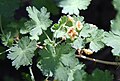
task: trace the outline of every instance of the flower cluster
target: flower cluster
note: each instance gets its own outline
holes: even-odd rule
[[[73,23],[73,26],[68,28],[67,31],[68,36],[69,35],[71,40],[74,40],[78,35],[78,31],[80,31],[83,27],[83,23],[82,25],[81,21],[79,21],[75,22],[74,18],[70,16],[68,16],[68,21],[72,21],[71,22],[76,24],[74,25]]]
[[[78,31],[77,33],[74,27],[69,27],[67,32],[71,39],[72,40],[76,39],[74,38],[78,35]]]

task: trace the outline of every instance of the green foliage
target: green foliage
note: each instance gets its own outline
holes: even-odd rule
[[[87,7],[90,3],[91,0],[63,0],[59,2],[59,7],[63,7],[62,13],[68,14],[67,13],[71,15],[72,14],[80,15],[79,14],[79,10],[83,10],[87,9]]]
[[[103,44],[102,40],[104,37],[104,31],[102,30],[95,30],[97,31],[93,31],[89,40],[91,40],[90,43],[90,49],[91,49],[96,52],[102,48],[104,47],[104,42]]]
[[[60,18],[58,22],[58,24],[54,24],[51,29],[52,32],[55,32],[54,35],[55,38],[58,38],[68,35],[66,34],[67,30],[65,26],[65,24],[67,21],[68,20],[66,16],[64,16]]]
[[[9,19],[10,17],[11,19],[14,14],[15,10],[19,7],[20,1],[21,0],[0,0],[0,15],[4,16],[4,17]]]
[[[84,39],[83,39],[81,37],[77,38],[72,44],[72,47],[76,49],[77,51],[77,49],[81,49],[85,47]]]
[[[78,60],[76,59],[74,54],[75,52],[75,51],[71,49],[70,53],[68,54],[66,54],[62,55],[61,60],[61,61],[64,65],[65,66],[72,68],[73,68],[78,64],[79,64]]]
[[[104,37],[104,31],[99,29],[94,25],[90,24],[84,24],[84,26],[82,30],[81,31],[79,36],[84,37],[86,41],[86,43],[90,43],[89,46],[89,48],[93,51],[97,52],[99,50],[104,47],[104,44],[102,40]]]
[[[5,35],[1,35],[2,43],[6,46],[12,46],[13,42],[14,42],[12,37],[11,36],[11,32],[9,32],[9,33]]]
[[[61,66],[58,67],[55,72],[55,80],[62,81],[67,81],[68,77],[68,73],[67,75],[68,71],[69,73],[68,69],[61,65]]]
[[[26,23],[29,29],[30,28],[32,29],[29,31],[31,36],[32,36],[31,39],[35,39],[38,40],[39,39],[38,35],[40,35],[44,32],[41,30],[47,30],[47,26],[48,28],[52,23],[52,21],[48,18],[50,17],[50,13],[47,13],[47,9],[44,7],[41,8],[39,12],[34,6],[32,7],[30,7],[30,6],[26,8],[27,12],[28,10],[29,16],[32,20],[27,23]]]
[[[58,66],[60,67],[56,70],[55,77],[55,79],[53,80],[64,81],[83,81],[84,78],[86,73],[82,70],[80,69],[82,69],[84,65],[80,64],[78,65],[74,66],[76,67],[70,68],[62,66]],[[76,72],[78,75],[76,77]],[[78,73],[78,72],[79,72],[80,73]],[[79,76],[79,77],[78,78],[78,76]]]
[[[70,72],[68,73],[69,77],[68,76],[68,81],[84,81],[85,75],[86,73],[83,69],[84,64],[83,66],[83,64],[79,64],[74,67],[75,68],[70,69]]]
[[[18,44],[17,44],[10,48],[9,54],[8,54],[7,58],[13,60],[12,65],[13,67],[14,65],[17,70],[21,65],[25,66],[26,65],[32,64],[32,57],[34,56],[34,52],[36,49],[36,41],[35,40],[31,41],[30,40],[28,37],[24,37],[19,40]]]
[[[39,52],[41,56],[40,61],[39,61],[37,66],[38,66],[43,73],[44,75],[49,76],[54,76],[55,78],[55,80],[64,81],[70,81],[67,79],[71,79],[69,78],[73,77],[74,72],[77,70],[81,70],[84,65],[80,64],[79,63],[77,59],[76,57],[75,59],[75,54],[74,56],[75,51],[76,50],[72,49],[70,44],[65,44],[59,45],[55,47],[50,44],[51,45],[48,45],[44,48],[46,49],[44,49]]]
[[[108,71],[107,70],[103,71],[102,71],[98,69],[97,69],[91,74],[93,75],[88,74],[90,75],[87,75],[86,81],[113,81],[113,75]]]
[[[76,70],[74,74],[73,73],[74,80],[72,81],[85,81],[86,73],[82,70]]]
[[[74,28],[75,32],[70,32],[73,33],[77,33],[78,30],[77,29],[76,25],[77,21],[79,21],[83,24],[84,23],[83,19],[85,19],[81,16],[77,16],[73,15],[75,16],[71,16],[67,15],[69,16],[63,16],[59,19],[58,23],[56,23],[52,26],[51,31],[54,32],[54,37],[56,38],[60,38],[64,37],[68,39],[72,39],[71,38],[68,34],[68,30],[71,28]],[[73,38],[74,38],[74,37],[73,36]]]
[[[112,51],[113,55],[118,56],[120,56],[119,45],[120,45],[120,41],[118,40],[120,40],[120,36],[114,34],[114,33],[111,32],[107,33],[106,31],[105,35],[105,39],[104,37],[103,41],[107,46],[111,46],[113,48]],[[112,40],[111,41],[111,39],[112,39]]]
[[[25,26],[24,25],[25,19],[23,19],[16,21],[17,20],[13,20],[12,22],[9,22],[9,24],[4,23],[6,24],[4,25],[5,24],[1,24],[0,28],[1,26],[1,39],[3,44],[8,47],[11,47],[15,39],[15,38],[19,37],[19,33],[21,28]],[[1,22],[3,22],[2,19]]]
[[[38,67],[42,70],[45,75],[51,74],[50,73],[51,71],[54,75],[55,70],[59,65],[60,62],[63,62],[64,65],[64,62],[68,64],[65,64],[66,66],[69,65],[67,66],[74,65],[72,61],[69,60],[72,58],[73,58],[73,61],[77,62],[75,60],[77,59],[73,57],[71,57],[71,53],[73,56],[75,52],[75,50],[73,50],[69,44],[64,45],[63,43],[63,45],[59,45],[55,47],[51,46],[52,45],[48,45],[45,47],[47,48],[40,51],[41,58],[39,62],[38,63]],[[68,58],[65,58],[67,54],[67,57],[70,57]],[[63,51],[60,51],[61,50]]]
[[[19,0],[15,0],[9,1],[5,0],[1,0],[0,3],[0,14],[3,17],[7,18],[2,20],[2,18],[0,18],[0,25],[1,33],[0,33],[2,44],[8,48],[6,51],[1,51],[0,56],[3,54],[5,56],[4,52],[8,52],[10,54],[7,54],[7,58],[12,60],[12,66],[15,66],[16,69],[19,69],[21,65],[22,66],[32,65],[32,58],[37,55],[37,67],[42,71],[43,75],[47,77],[46,80],[50,77],[53,77],[54,81],[100,81],[98,80],[105,81],[112,81],[113,77],[110,73],[111,72],[105,71],[95,70],[91,75],[86,73],[84,70],[85,65],[80,62],[76,57],[75,52],[76,54],[77,50],[89,49],[93,52],[97,52],[102,48],[104,48],[104,46],[109,46],[113,48],[112,51],[113,55],[118,56],[120,56],[120,50],[119,52],[120,46],[120,41],[119,43],[120,37],[120,29],[119,25],[120,21],[119,12],[119,1],[118,3],[116,2],[120,0],[114,0],[113,2],[115,7],[118,11],[118,16],[117,14],[116,19],[111,21],[111,31],[107,32],[103,31],[105,30],[98,29],[98,27],[92,24],[87,23],[84,21],[84,17],[80,16],[79,15],[79,10],[83,10],[87,9],[88,5],[89,5],[91,0],[62,0],[57,4],[54,3],[54,0],[35,0],[31,1],[33,6],[27,6],[26,10],[30,19],[30,20],[25,19],[17,20],[19,21],[14,20],[13,16],[15,11],[19,6]],[[47,9],[54,15],[58,14],[59,9],[55,6],[57,5],[63,8],[61,13],[69,14],[63,16],[59,19],[58,23],[54,23],[48,18],[50,18],[50,14],[51,13],[47,12]],[[29,74],[23,73],[23,75],[26,81],[31,81],[34,79],[32,73],[30,77],[30,75]],[[11,21],[8,23],[7,21],[8,17]],[[41,8],[39,12],[38,8]],[[33,70],[30,70],[30,74],[31,72]],[[34,7],[34,6],[38,7],[36,8]],[[47,28],[50,27],[52,28]]]

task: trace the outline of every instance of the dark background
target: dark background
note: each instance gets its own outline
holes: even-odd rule
[[[91,4],[90,5],[87,10],[83,11],[81,11],[80,15],[84,16],[85,17],[85,21],[89,23],[91,23],[97,25],[100,29],[104,29],[105,31],[109,31],[110,29],[110,20],[115,18],[115,17],[117,13],[117,12],[114,8],[112,4],[112,0],[92,0]],[[21,81],[23,80],[21,73],[25,73],[24,72],[29,74],[29,72],[28,67],[22,67],[18,70],[17,70],[13,67],[11,65],[11,60],[6,59],[4,60],[0,60],[0,81],[13,81],[12,79],[14,79],[14,81]],[[83,61],[86,65],[87,66],[86,71],[89,73],[91,73],[96,67],[102,69],[102,70],[106,70],[106,69],[111,71],[114,75],[115,78],[114,81],[120,81],[120,68],[116,66],[112,66],[96,63],[89,61],[85,61],[87,60],[80,59],[80,61]],[[107,47],[102,50],[98,52],[98,54],[91,55],[90,57],[97,58],[103,60],[111,61],[115,61],[115,57],[113,57],[111,51],[110,53],[111,48]],[[26,6],[31,5],[30,0],[28,2],[27,0],[24,2],[24,6],[23,6],[16,10],[14,17],[18,20],[22,17],[24,17],[28,18],[27,13],[25,10]],[[34,56],[33,62],[34,62],[32,67],[33,71],[36,81],[41,81],[46,77],[43,77],[42,73],[40,71],[36,66],[36,60]],[[61,15],[63,15],[64,14],[59,14],[57,15],[51,15],[51,19],[55,21],[53,22],[57,22]]]

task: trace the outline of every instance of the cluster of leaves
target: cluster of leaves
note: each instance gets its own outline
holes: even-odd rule
[[[12,60],[12,66],[15,66],[16,70],[20,68],[20,66],[25,66],[32,65],[32,59],[35,54],[39,54],[37,66],[47,78],[52,77],[54,77],[54,80],[61,81],[90,81],[88,80],[96,81],[101,80],[98,78],[104,77],[102,81],[111,81],[112,79],[111,74],[107,71],[103,72],[98,70],[95,70],[92,75],[88,75],[84,70],[84,64],[78,61],[79,60],[75,57],[75,53],[78,49],[80,50],[84,50],[84,51],[87,55],[94,53],[92,52],[97,52],[106,46],[110,46],[114,49],[112,51],[114,56],[120,56],[119,46],[120,44],[119,40],[120,38],[120,30],[119,25],[120,19],[117,15],[116,20],[112,20],[111,23],[111,31],[107,32],[101,29],[97,29],[99,28],[93,24],[85,23],[84,18],[85,17],[79,16],[79,10],[83,10],[87,9],[88,5],[89,5],[91,0],[60,0],[62,1],[58,1],[58,6],[63,8],[61,13],[67,14],[68,12],[68,15],[62,16],[57,23],[52,24],[52,20],[50,20],[50,14],[45,7],[43,7],[39,10],[35,7],[34,6],[30,6],[26,8],[26,10],[30,19],[31,20],[28,20],[24,19],[19,21],[13,22],[11,22],[7,25],[4,26],[11,30],[7,30],[6,28],[6,32],[1,28],[2,35],[1,36],[2,43],[9,48],[9,53],[7,54],[7,58]],[[37,6],[37,7],[42,6],[36,4],[42,2],[38,0],[34,0],[32,4]],[[14,15],[12,14],[16,7],[10,9],[10,17]],[[48,36],[50,34],[45,32],[48,30],[53,33],[51,34],[52,38]],[[1,15],[6,16],[6,12],[2,13],[0,13]],[[49,2],[53,4],[55,2],[48,0]],[[55,4],[55,10],[57,10],[58,9]],[[0,3],[0,7],[4,4]],[[5,0],[3,0],[3,3],[6,3]],[[42,35],[47,37],[46,38],[42,37]],[[116,1],[118,0],[114,0],[114,4]],[[19,3],[16,0],[15,3]],[[116,3],[115,6],[119,6]],[[47,7],[49,6],[45,5],[43,5]],[[1,22],[1,17],[0,19],[0,24]],[[106,75],[106,77],[104,76],[102,75]],[[1,23],[0,26],[2,27]],[[43,3],[45,3],[44,0]],[[10,5],[12,5],[11,2]],[[1,8],[0,9],[2,12]]]

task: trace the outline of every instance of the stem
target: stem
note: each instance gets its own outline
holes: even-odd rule
[[[100,63],[109,65],[113,65],[120,66],[120,62],[113,62],[105,61],[101,60],[88,57],[87,57],[83,55],[76,55],[76,57],[82,58],[88,60]]]
[[[48,35],[47,35],[45,31],[43,31],[46,36],[51,43],[52,41]]]
[[[2,34],[5,35],[2,27],[2,24],[1,21],[2,23],[1,18],[1,14],[0,16],[0,29]]]
[[[58,30],[56,30],[55,31],[53,34],[53,39],[56,43],[56,36],[58,35],[56,35],[54,40],[54,36],[55,32],[60,30],[61,28],[65,26],[66,23],[65,23],[59,27]],[[57,34],[58,34],[58,33],[57,32]]]
[[[31,80],[34,81],[35,81],[35,80],[32,70],[31,65],[29,68],[31,76]]]
[[[11,50],[9,49],[6,50],[0,53],[0,55],[5,53]]]
[[[63,40],[61,40],[58,42],[57,43],[56,45],[60,44]]]

